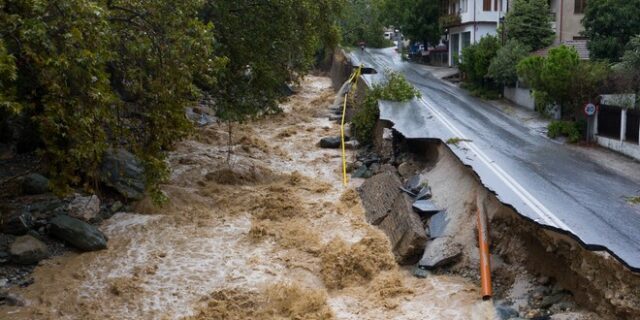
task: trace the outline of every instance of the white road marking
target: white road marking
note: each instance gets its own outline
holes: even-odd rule
[[[534,197],[513,178],[471,142],[462,141],[462,143],[477,155],[480,160],[504,182],[519,197],[549,225],[568,231],[575,234],[563,221],[558,218],[548,209]],[[458,129],[442,114],[430,103],[421,97],[419,100],[455,135],[459,138],[469,140],[462,132]]]

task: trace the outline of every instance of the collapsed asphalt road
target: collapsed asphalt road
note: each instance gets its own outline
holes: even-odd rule
[[[416,138],[439,139],[443,141],[455,139],[457,143],[450,145],[451,149],[464,164],[472,167],[486,187],[496,193],[500,201],[514,208],[517,212],[541,225],[567,234],[575,238],[590,250],[608,252],[634,271],[640,271],[640,208],[627,203],[623,197],[635,194],[640,188],[640,175],[623,175],[590,159],[585,159],[583,155],[547,138],[505,115],[485,102],[471,96],[463,90],[444,83],[416,65],[402,62],[399,55],[391,49],[354,51],[350,55],[354,64],[364,64],[380,71],[388,69],[400,72],[423,93],[421,98],[401,107],[386,102],[380,105],[381,119],[393,122],[396,130],[409,139]],[[372,82],[380,80],[378,75],[365,75],[365,81]]]

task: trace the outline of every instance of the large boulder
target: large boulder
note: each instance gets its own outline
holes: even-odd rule
[[[77,197],[71,201],[68,207],[69,216],[85,221],[89,221],[96,218],[100,211],[100,199],[95,195],[90,196],[82,197]]]
[[[115,189],[128,199],[139,200],[143,198],[146,185],[144,173],[144,168],[141,162],[131,153],[123,149],[115,150],[111,149],[105,152],[101,168],[101,179],[107,185]]]
[[[321,139],[319,144],[321,148],[325,148],[336,149],[341,147],[341,137],[337,136],[335,137],[326,137]],[[345,137],[345,141],[349,141],[349,137]]]
[[[9,252],[10,252],[12,261],[19,264],[33,264],[39,262],[39,261],[48,257],[48,248],[44,243],[37,239],[29,235],[25,235],[17,238],[15,240],[10,246]]]
[[[83,251],[92,251],[101,250],[107,248],[107,238],[100,230],[95,227],[80,220],[65,215],[61,215],[51,219],[50,229],[50,233],[54,236],[66,242]]]
[[[31,195],[36,195],[46,193],[49,191],[49,180],[45,177],[37,173],[31,173],[23,178],[22,183],[22,190],[24,194]]]
[[[416,263],[420,258],[423,252],[428,239],[420,217],[412,210],[411,199],[408,195],[401,193],[394,200],[392,209],[386,217],[381,222],[378,227],[383,230],[390,240],[396,260],[400,265],[412,264]]]

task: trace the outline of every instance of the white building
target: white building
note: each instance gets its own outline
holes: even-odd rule
[[[443,18],[449,45],[449,66],[454,65],[457,59],[461,54],[463,48],[478,42],[483,36],[496,34],[500,22],[500,18],[505,16],[508,6],[508,0],[448,0],[446,3],[446,14]]]

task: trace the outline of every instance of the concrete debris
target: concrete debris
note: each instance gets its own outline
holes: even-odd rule
[[[435,214],[442,211],[444,209],[442,209],[436,205],[433,201],[429,200],[418,200],[414,202],[412,206],[414,210],[418,213],[423,214]]]
[[[441,237],[433,240],[428,243],[421,259],[418,264],[420,266],[429,269],[437,268],[451,264],[457,261],[462,256],[462,246],[458,243],[453,242],[451,237]]]
[[[403,187],[400,187],[400,190],[404,192],[410,196],[412,197],[416,197],[416,194],[412,192],[413,191],[407,189]]]
[[[446,231],[449,220],[446,211],[441,211],[430,218],[428,226],[429,228],[429,234],[432,239],[442,237],[446,235]]]
[[[30,235],[25,235],[17,238],[15,240],[11,245],[9,251],[14,262],[18,264],[22,264],[27,265],[36,263],[43,259],[47,258],[48,254],[47,246],[41,241]]]
[[[365,215],[367,222],[374,225],[378,225],[391,211],[395,200],[400,194],[400,188],[402,184],[398,177],[393,173],[389,171],[376,175],[365,181],[359,189],[364,207],[366,212]]]
[[[427,236],[420,218],[411,208],[411,200],[409,196],[405,194],[399,194],[395,199],[392,209],[389,213],[378,226],[389,237],[396,260],[400,265],[412,264],[418,261],[427,241]]]
[[[413,193],[416,194],[420,191],[423,186],[420,175],[414,175],[414,176],[407,180],[407,181],[404,186],[405,188],[409,190]]]
[[[426,186],[427,187],[422,187],[422,189],[418,192],[416,196],[415,195],[416,200],[426,200],[431,198],[432,196],[432,192],[430,187]]]

